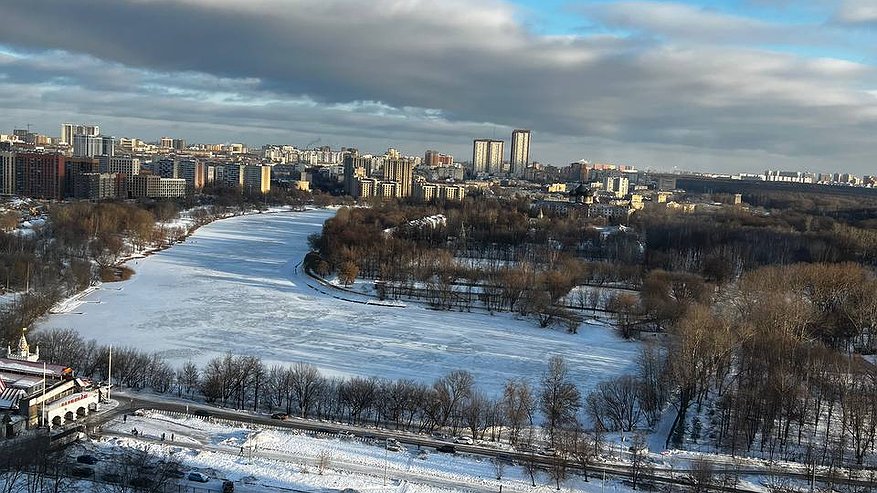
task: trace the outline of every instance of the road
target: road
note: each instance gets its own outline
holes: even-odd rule
[[[349,432],[358,437],[371,436],[375,440],[381,441],[391,438],[408,445],[433,448],[448,444],[448,442],[430,437],[403,432],[292,418],[284,421],[257,414],[190,403],[169,401],[159,397],[127,392],[114,394],[121,404],[111,411],[90,417],[87,422],[90,430],[135,409],[149,409],[174,413],[188,413],[241,424],[252,424],[310,432],[336,435],[340,432]],[[453,444],[457,451],[493,459],[514,460],[520,464],[533,463],[548,470],[554,463],[555,458],[544,455],[494,449],[478,445]],[[727,463],[717,461],[714,465],[714,477],[729,476],[734,477],[771,474],[805,481],[809,478],[805,473],[790,471],[778,472],[752,466],[729,468]],[[648,482],[683,485],[690,484],[685,477],[695,471],[687,469],[654,469],[647,474],[640,473],[640,479]],[[464,484],[456,481],[431,478],[393,471],[394,479],[470,491],[492,491],[492,489],[480,489],[469,483]],[[593,476],[607,475],[631,478],[633,472],[630,465],[597,463],[589,466],[588,473]],[[347,464],[333,460],[333,468],[341,466],[350,472],[379,476],[384,472],[357,464]],[[738,486],[713,486],[712,491],[742,492],[753,492],[758,491]],[[862,486],[876,486],[872,481],[833,478],[835,484],[844,483]],[[288,457],[267,451],[258,454],[268,458],[289,461]],[[191,448],[229,452],[224,448],[205,445],[198,445]],[[819,475],[816,480],[827,481],[826,477]]]

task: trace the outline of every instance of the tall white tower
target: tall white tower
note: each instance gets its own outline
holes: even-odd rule
[[[523,176],[525,170],[529,163],[530,134],[530,130],[524,129],[517,129],[512,132],[511,142],[510,159],[511,172],[512,176],[519,178]]]

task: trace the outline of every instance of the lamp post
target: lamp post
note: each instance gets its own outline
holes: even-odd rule
[[[385,487],[387,483],[388,456],[388,445],[389,443],[388,438],[385,438],[385,445],[384,449],[385,455],[384,468],[383,483]]]

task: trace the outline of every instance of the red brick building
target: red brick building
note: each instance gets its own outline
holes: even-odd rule
[[[23,196],[47,199],[55,199],[59,200],[64,198],[65,158],[60,154],[38,153],[18,153],[16,157],[16,189]]]

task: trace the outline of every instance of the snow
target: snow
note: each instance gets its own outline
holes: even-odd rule
[[[94,338],[103,343],[159,352],[177,366],[190,359],[201,365],[212,357],[226,353],[260,355],[267,364],[306,361],[317,365],[328,374],[411,378],[428,382],[457,368],[472,371],[480,387],[496,396],[507,378],[523,376],[538,379],[551,355],[559,354],[567,359],[575,382],[586,392],[601,380],[632,370],[639,344],[619,339],[609,327],[595,321],[584,324],[577,335],[538,328],[533,321],[506,314],[439,312],[414,304],[402,307],[373,306],[336,299],[330,291],[302,273],[298,267],[308,249],[307,236],[320,230],[323,222],[335,213],[331,210],[246,215],[220,220],[200,228],[184,242],[149,257],[127,263],[136,273],[130,280],[112,284],[112,289],[98,289],[81,297],[75,311],[51,314],[37,324],[38,329],[72,327],[87,339]]]
[[[407,446],[396,452],[386,450],[381,442],[371,442],[333,436],[314,437],[294,430],[229,423],[225,424],[190,416],[148,411],[142,416],[130,416],[124,421],[118,418],[103,427],[104,438],[97,442],[88,442],[71,450],[71,456],[87,451],[99,458],[98,470],[124,448],[146,448],[157,455],[170,456],[180,461],[184,471],[201,471],[212,478],[204,487],[219,489],[221,477],[234,481],[237,491],[282,491],[292,489],[308,491],[339,491],[347,487],[362,491],[397,491],[431,493],[451,491],[498,491],[501,484],[504,491],[533,491],[527,474],[521,466],[505,466],[502,480],[495,480],[495,467],[489,458],[467,454],[441,454],[432,449]],[[601,481],[586,483],[575,474],[571,474],[562,491],[601,492]],[[537,474],[537,489],[555,490],[544,471]],[[631,490],[609,477],[607,488],[625,493]],[[328,457],[328,467],[321,474],[317,466],[320,456]],[[130,433],[135,427],[139,433],[136,438]]]

